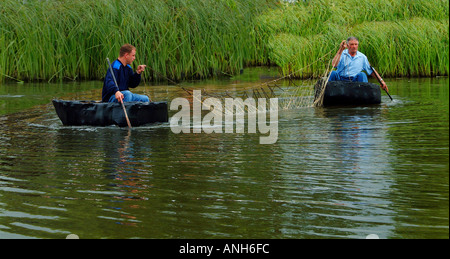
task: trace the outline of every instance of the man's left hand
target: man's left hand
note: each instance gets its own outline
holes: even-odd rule
[[[136,71],[139,75],[140,74],[144,71],[145,71],[146,65],[139,65]]]

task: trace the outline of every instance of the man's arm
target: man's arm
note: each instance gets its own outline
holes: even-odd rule
[[[340,61],[341,56],[343,52],[347,47],[346,41],[344,40],[343,40],[340,45],[340,47],[338,51],[332,61],[332,65],[333,67],[337,67]]]
[[[381,88],[387,91],[388,91],[388,88],[386,84],[379,74],[378,73],[373,67],[371,67],[373,71],[373,73],[371,75],[379,81]]]
[[[144,70],[145,72],[146,65],[139,65],[136,71],[130,78],[129,84],[127,85],[131,88],[134,88],[138,86],[140,84],[141,78],[141,74]]]
[[[107,93],[111,93],[111,95],[116,95],[116,99],[117,97],[116,93],[120,93],[118,86],[115,85],[114,79],[111,73],[111,69],[108,69],[107,73],[106,74],[104,86],[106,94]],[[112,69],[114,73],[114,75],[117,79],[118,74],[118,70],[116,70]]]

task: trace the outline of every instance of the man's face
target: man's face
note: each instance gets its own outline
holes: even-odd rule
[[[134,48],[130,53],[126,53],[124,57],[125,57],[127,64],[131,65],[134,60],[135,60],[136,51]]]
[[[358,50],[358,46],[359,42],[356,40],[350,40],[348,43],[348,48],[349,54],[354,55],[356,54]]]

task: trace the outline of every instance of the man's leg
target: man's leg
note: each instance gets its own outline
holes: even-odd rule
[[[363,72],[361,72],[357,74],[353,79],[354,82],[368,82],[368,80],[367,75]]]
[[[123,102],[149,102],[149,97],[145,95],[134,94],[131,92],[127,90],[123,91],[120,92],[124,95]],[[110,98],[109,102],[116,102],[117,104],[118,100],[115,97],[114,95]]]
[[[124,90],[126,91],[121,91],[122,95],[123,93],[124,99],[123,97],[123,102],[131,102],[133,99],[133,95],[130,91]],[[116,95],[112,95],[109,101],[109,102],[113,102],[118,103],[118,101],[115,96]]]
[[[132,101],[137,102],[149,102],[149,97],[145,95],[135,94],[132,93]]]
[[[328,81],[340,81],[340,78],[338,72],[337,74],[337,70],[336,72],[335,70],[331,72],[330,76]]]
[[[125,91],[121,91],[122,94],[124,95],[123,102],[129,102],[133,101],[133,95],[130,91],[126,90]]]

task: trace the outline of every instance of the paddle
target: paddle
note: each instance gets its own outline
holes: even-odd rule
[[[381,85],[383,80],[376,70],[372,67],[371,67],[373,71],[375,74],[375,75],[380,83]],[[383,88],[383,89],[389,97],[391,100],[392,102],[393,100],[393,98],[392,98],[387,90]]]
[[[129,128],[132,128],[127,114],[126,109],[124,105],[123,100],[120,100],[120,102],[122,106],[125,116],[127,123]],[[106,58],[109,65],[109,68],[113,78],[115,84],[117,88],[119,88],[113,71],[109,58]]]

